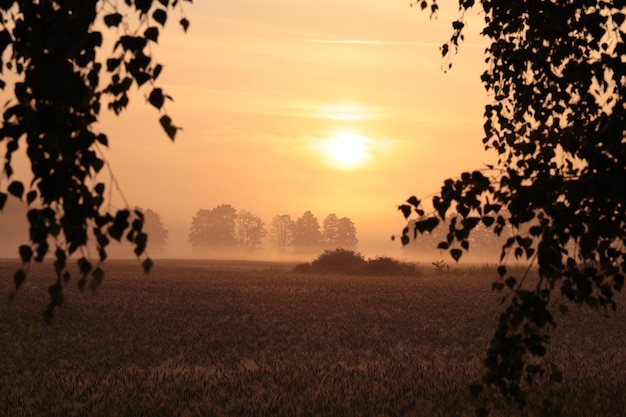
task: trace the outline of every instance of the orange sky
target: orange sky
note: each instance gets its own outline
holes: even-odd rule
[[[494,158],[482,150],[482,114],[486,96],[479,79],[483,66],[484,41],[478,36],[481,16],[471,16],[465,45],[453,61],[453,70],[444,75],[438,46],[448,39],[457,8],[443,9],[437,21],[409,6],[407,1],[369,0],[323,0],[311,3],[289,0],[215,0],[183,4],[191,25],[186,36],[172,15],[153,53],[165,67],[158,84],[176,100],[166,104],[168,113],[183,130],[172,144],[158,125],[159,114],[147,104],[141,91],[122,116],[104,113],[99,128],[109,135],[110,149],[106,155],[129,203],[158,211],[170,230],[169,256],[191,256],[191,251],[186,242],[192,217],[198,209],[225,203],[258,215],[268,225],[275,214],[289,214],[295,219],[310,209],[321,221],[330,213],[349,217],[356,224],[361,253],[400,256],[399,242],[391,242],[390,235],[400,232],[405,223],[395,207],[411,195],[428,195],[437,190],[444,179],[468,169],[479,168]],[[366,162],[350,170],[337,167],[320,150],[322,141],[342,133],[364,136],[371,153]]]

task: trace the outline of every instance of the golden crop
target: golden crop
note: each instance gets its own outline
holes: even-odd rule
[[[480,377],[482,356],[493,332],[499,309],[498,296],[489,290],[496,275],[492,268],[457,268],[446,274],[425,271],[421,277],[374,277],[296,274],[286,265],[159,261],[150,275],[142,275],[134,262],[108,261],[105,279],[96,294],[79,294],[70,283],[65,303],[50,327],[43,324],[36,311],[46,306],[49,264],[34,268],[12,304],[0,304],[0,416],[342,416],[473,416],[473,406],[467,385]],[[619,311],[604,318],[601,313],[574,308],[558,319],[549,359],[557,363],[564,372],[563,384],[539,383],[532,392],[536,403],[546,396],[564,403],[564,416],[623,416],[626,409],[626,317],[623,296],[618,299]],[[11,292],[11,273],[17,265],[8,261],[0,262],[1,290],[4,297]],[[504,407],[492,415],[508,415]]]

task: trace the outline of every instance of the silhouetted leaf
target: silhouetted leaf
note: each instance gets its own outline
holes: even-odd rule
[[[161,125],[170,139],[173,141],[177,132],[178,128],[172,125],[171,123],[171,119],[169,116],[165,115],[159,119]]]
[[[122,19],[122,15],[119,13],[113,13],[104,16],[104,20],[105,24],[109,27],[116,27],[121,23]]]
[[[414,196],[412,196],[406,201],[414,207],[416,208],[420,205],[420,201]]]
[[[180,21],[180,23],[184,31],[187,32],[188,29],[190,24],[188,20],[186,18],[182,18]]]
[[[21,259],[23,263],[27,263],[31,261],[33,254],[32,248],[30,246],[26,245],[22,245],[19,247],[19,251],[20,259]]]
[[[154,265],[152,260],[150,258],[146,258],[142,263],[142,267],[145,273],[149,273],[153,266]]]
[[[149,101],[152,105],[158,109],[161,109],[164,103],[164,97],[162,93],[162,89],[160,88],[156,88],[151,91],[149,98]]]
[[[165,10],[161,9],[158,9],[153,12],[153,16],[154,20],[161,24],[162,26],[166,24],[165,23],[167,19],[167,14]]]
[[[24,281],[25,281],[26,277],[25,271],[22,269],[18,269],[14,274],[14,279],[15,289],[20,288]]]
[[[159,31],[158,28],[153,26],[154,27],[150,27],[144,32],[144,36],[148,39],[156,43],[158,40]]]
[[[6,203],[7,199],[7,194],[0,192],[0,211],[2,211]]]
[[[28,192],[26,196],[26,200],[29,205],[36,199],[38,195],[36,191],[32,190],[33,191]]]
[[[411,206],[407,205],[400,205],[398,208],[403,214],[405,218],[408,218],[411,214],[412,209]]]
[[[9,185],[7,189],[8,192],[14,196],[20,199],[22,198],[24,191],[24,187],[22,183],[18,181],[12,181]]]
[[[154,69],[152,75],[153,79],[156,80],[160,74],[162,70],[162,66],[159,64],[157,64]]]
[[[456,249],[450,249],[450,254],[454,260],[458,262],[462,255],[462,251],[459,249],[454,248]]]

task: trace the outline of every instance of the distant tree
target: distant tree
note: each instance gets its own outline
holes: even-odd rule
[[[356,228],[353,222],[347,217],[343,217],[339,219],[336,239],[335,242],[335,247],[338,247],[350,250],[356,250],[358,245],[357,233]]]
[[[272,220],[269,231],[269,241],[277,248],[279,252],[284,253],[292,244],[293,235],[295,223],[287,213],[283,215],[276,215]]]
[[[236,235],[239,248],[245,251],[252,251],[260,248],[261,240],[266,236],[267,231],[263,222],[260,218],[248,211],[238,211],[235,222]]]
[[[323,220],[322,225],[322,242],[323,246],[327,249],[332,249],[336,248],[336,242],[338,235],[339,219],[335,213],[331,213]]]
[[[330,249],[341,248],[351,250],[357,249],[358,241],[356,237],[356,229],[354,224],[348,217],[339,218],[334,213],[329,215],[323,220],[322,233],[322,243],[325,248]]]
[[[212,249],[216,250],[233,249],[237,248],[238,243],[236,235],[236,228],[237,210],[230,205],[223,204],[209,210],[205,209],[200,209],[192,219],[191,229],[188,240],[194,251],[205,249]]]
[[[626,31],[626,3],[622,1],[574,0],[569,1],[541,0],[491,1],[459,0],[459,18],[452,23],[452,37],[440,50],[447,60],[463,39],[466,11],[480,5],[484,23],[481,34],[490,42],[486,50],[486,70],[481,76],[490,101],[485,107],[483,144],[498,153],[497,164],[486,169],[463,173],[445,181],[440,191],[432,199],[433,212],[427,212],[415,195],[399,207],[405,216],[418,215],[412,227],[403,229],[402,241],[405,245],[412,237],[432,230],[452,211],[459,214],[459,220],[448,225],[446,237],[440,244],[456,261],[470,248],[469,237],[480,223],[499,236],[509,226],[515,233],[502,246],[494,289],[503,292],[504,307],[484,362],[486,372],[480,383],[471,387],[476,397],[487,387],[493,387],[520,408],[528,406],[527,388],[543,374],[558,382],[563,377],[554,363],[545,362],[551,328],[556,327],[555,308],[563,314],[569,308],[563,300],[597,309],[616,309],[616,294],[622,290],[626,277],[626,102]],[[503,262],[509,256],[537,266],[520,275],[509,270]],[[425,0],[414,3],[434,13],[439,8],[436,0]],[[548,400],[538,415],[555,415]],[[485,416],[489,408],[481,406],[478,411]]]
[[[105,165],[100,148],[108,146],[108,136],[96,130],[102,108],[118,114],[127,108],[131,87],[143,87],[149,104],[160,112],[159,123],[172,140],[178,130],[165,111],[164,102],[170,98],[156,83],[163,68],[151,55],[171,11],[182,8],[180,1],[114,1],[81,0],[77,1],[2,1],[0,7],[0,88],[4,90],[8,80],[12,91],[3,96],[4,107],[0,127],[0,140],[5,144],[1,174],[0,211],[10,195],[28,203],[29,240],[18,249],[23,265],[13,276],[16,289],[23,283],[30,263],[43,261],[47,256],[54,256],[54,283],[47,289],[51,299],[44,317],[51,320],[55,308],[64,302],[63,288],[71,278],[67,265],[68,258],[93,243],[97,248],[98,258],[96,263],[79,254],[79,285],[82,289],[87,279],[95,289],[105,274],[100,265],[106,258],[110,240],[129,240],[137,256],[143,256],[148,238],[143,230],[143,216],[127,207],[111,211],[104,203],[106,185],[96,177]],[[14,177],[13,156],[21,146],[29,161],[32,177],[25,180]],[[114,45],[112,50],[101,50],[105,37]],[[144,257],[143,270],[150,270],[153,261]],[[185,31],[189,23],[184,16],[179,22]]]
[[[306,211],[302,216],[295,221],[293,233],[293,247],[296,252],[312,252],[320,250],[322,237],[318,220],[312,213],[311,211]]]
[[[149,208],[144,210],[138,207],[137,209],[141,211],[144,216],[144,228],[148,236],[150,248],[156,249],[157,251],[165,249],[167,243],[169,232],[159,214],[155,211]]]

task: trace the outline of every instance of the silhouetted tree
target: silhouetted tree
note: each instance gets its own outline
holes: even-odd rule
[[[497,269],[500,279],[492,284],[496,290],[505,291],[506,309],[501,315],[485,361],[486,374],[480,383],[472,387],[473,394],[479,395],[485,385],[494,387],[521,408],[527,405],[527,396],[523,386],[546,372],[554,380],[561,380],[561,375],[555,365],[541,363],[550,340],[549,329],[556,326],[553,310],[555,289],[569,301],[597,308],[616,308],[614,294],[622,290],[626,273],[626,129],[626,64],[625,3],[590,0],[559,1],[553,0],[483,1],[459,0],[461,18],[453,23],[453,36],[441,49],[444,58],[463,41],[464,15],[475,3],[482,5],[484,20],[482,35],[492,41],[486,51],[486,70],[481,77],[491,101],[485,108],[483,145],[499,154],[498,164],[488,169],[462,173],[459,178],[446,180],[441,189],[433,198],[434,213],[426,213],[415,196],[399,207],[407,219],[413,211],[419,217],[412,229],[403,230],[402,243],[408,243],[411,235],[433,230],[451,209],[461,216],[449,225],[446,239],[439,244],[457,261],[469,247],[469,236],[481,222],[498,236],[510,225],[516,232],[502,247],[500,262],[510,255],[538,266],[538,277],[514,276],[503,263]],[[422,9],[438,10],[436,0],[419,1]],[[550,402],[540,415],[551,415]],[[488,408],[480,407],[479,412],[486,416]],[[566,305],[559,303],[561,312],[568,310]],[[504,209],[508,210],[509,217],[501,215]]]
[[[159,214],[155,211],[149,208],[144,210],[140,208],[137,209],[144,214],[144,228],[149,237],[149,246],[157,250],[162,250],[166,247],[169,234],[169,232]]]
[[[209,210],[205,209],[200,209],[192,219],[191,229],[188,240],[194,251],[205,249],[221,250],[237,248],[238,244],[236,233],[236,225],[237,211],[231,205],[223,204]]]
[[[295,251],[300,252],[314,252],[319,250],[321,246],[321,235],[320,226],[318,220],[310,211],[306,211],[302,216],[295,221],[293,233],[293,246]]]
[[[24,266],[13,275],[16,289],[25,281],[29,262],[42,262],[49,253],[54,253],[55,282],[48,289],[51,301],[45,313],[46,319],[51,319],[55,307],[63,303],[63,288],[71,273],[66,267],[68,257],[94,240],[99,254],[96,266],[83,256],[79,258],[80,286],[89,278],[93,289],[102,279],[104,273],[99,264],[107,258],[106,250],[111,238],[118,241],[124,238],[131,242],[137,255],[143,256],[147,238],[143,230],[143,215],[126,208],[113,212],[104,204],[105,184],[98,181],[96,175],[105,164],[98,147],[109,145],[107,135],[95,131],[102,105],[118,115],[129,103],[128,91],[134,86],[146,88],[147,101],[161,112],[159,122],[172,140],[178,129],[165,112],[163,104],[169,97],[155,83],[163,67],[153,60],[151,54],[170,11],[181,6],[178,1],[142,1],[108,2],[93,0],[71,1],[8,1],[0,3],[0,75],[0,89],[6,88],[6,78],[10,79],[13,90],[7,97],[0,128],[0,139],[6,146],[2,175],[7,178],[6,189],[0,190],[0,211],[10,195],[26,201],[30,208],[28,214],[30,244],[21,245],[18,251]],[[21,145],[26,145],[26,154],[30,161],[32,177],[26,184],[13,176],[12,157]],[[112,38],[113,52],[98,52],[104,38],[102,31]],[[148,272],[153,262],[144,257],[143,268]],[[179,22],[186,31],[190,23],[183,17]]]
[[[326,249],[334,249],[338,234],[339,220],[336,214],[332,213],[323,220],[322,225],[322,243]]]
[[[269,236],[270,242],[282,253],[286,252],[287,248],[292,245],[293,234],[295,225],[294,222],[288,214],[274,216],[270,225]]]
[[[236,235],[239,248],[245,251],[250,251],[259,249],[262,238],[267,234],[265,226],[261,219],[250,212],[244,210],[237,213],[235,224]]]
[[[358,245],[357,233],[356,228],[354,224],[350,219],[346,217],[341,217],[339,221],[335,243],[335,247],[338,247],[351,250],[356,250]]]
[[[354,224],[348,217],[339,218],[334,213],[329,215],[323,220],[322,233],[322,238],[323,246],[328,249],[341,248],[351,250],[357,249],[358,241],[356,237],[356,229]]]

